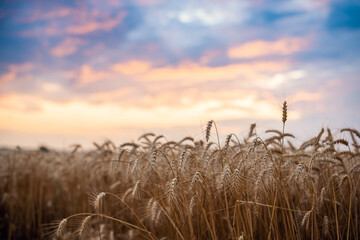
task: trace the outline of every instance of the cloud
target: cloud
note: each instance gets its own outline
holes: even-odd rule
[[[77,81],[78,85],[81,86],[98,81],[103,80],[111,76],[111,73],[106,71],[97,71],[93,69],[88,65],[82,65],[80,69],[80,73],[78,74]]]
[[[15,112],[24,114],[24,112],[38,110],[40,109],[39,100],[38,98],[30,95],[25,95],[13,93],[6,93],[8,94],[1,95],[0,98],[0,115],[2,111],[11,112]],[[7,119],[11,120],[8,118],[4,118],[2,119]]]
[[[174,82],[176,81],[179,86],[186,86],[198,83],[202,83],[210,81],[218,81],[242,79],[242,81],[251,80],[255,80],[263,77],[265,73],[269,73],[283,70],[284,69],[289,66],[289,63],[284,61],[272,62],[262,62],[246,63],[232,64],[216,67],[203,66],[192,62],[181,64],[175,67],[171,66],[167,66],[158,68],[153,68],[138,78],[142,81],[149,82],[155,82],[170,81]]]
[[[70,38],[66,38],[56,46],[55,47],[51,49],[50,53],[54,56],[57,57],[61,57],[71,55],[77,52],[78,50],[78,46],[81,45],[85,44],[86,42],[85,40],[78,38],[74,38],[68,37]]]
[[[2,85],[10,82],[16,79],[19,75],[28,73],[29,71],[33,69],[33,67],[34,67],[32,63],[24,63],[20,64],[11,64],[7,66],[7,72],[0,75],[0,85]]]
[[[14,72],[10,72],[0,75],[0,85],[3,84],[7,83],[15,79],[16,77],[16,73]]]
[[[253,58],[265,56],[270,55],[287,55],[304,49],[307,45],[307,41],[303,38],[284,38],[273,42],[261,40],[257,40],[249,42],[239,46],[231,47],[228,51],[228,57],[233,58]]]
[[[164,1],[162,0],[135,0],[136,4],[137,5],[142,6],[155,5],[160,3]]]
[[[30,17],[22,19],[22,21],[27,22],[32,22],[42,20],[49,20],[59,18],[63,18],[76,13],[78,11],[74,9],[66,7],[59,7],[55,9],[57,10],[43,11],[41,11],[38,9],[32,12]]]
[[[121,11],[114,19],[110,19],[103,21],[98,21],[86,22],[86,23],[69,26],[66,28],[65,32],[68,34],[81,35],[86,34],[99,30],[109,31],[116,27],[123,19],[126,15],[126,11]]]
[[[45,92],[54,93],[59,92],[63,90],[62,86],[56,83],[50,82],[44,82],[43,84],[42,82],[41,89]]]
[[[151,66],[150,67],[150,63],[141,61],[127,61],[129,62],[122,63],[118,63],[113,65],[112,68],[113,71],[120,73],[124,75],[129,75],[140,74],[145,72],[149,70]]]
[[[178,87],[189,87],[210,82],[233,81],[237,80],[243,84],[254,86],[255,83],[267,78],[277,72],[286,70],[291,64],[287,61],[257,61],[250,63],[243,63],[231,64],[215,67],[204,66],[194,62],[186,62],[173,66],[169,65],[160,67],[151,67],[156,64],[147,61],[129,60],[131,61],[117,63],[104,68],[100,70],[96,70],[89,65],[84,65],[80,68],[79,72],[75,78],[79,86],[83,86],[97,81],[122,79],[123,83],[131,81],[138,84],[148,87],[149,90],[157,92],[171,88]]]
[[[60,21],[56,19],[48,22],[48,24],[44,26],[39,25],[38,27],[29,31],[24,29],[20,34],[21,36],[26,37],[37,37],[43,34],[48,36],[81,35],[85,35],[99,30],[108,32],[112,30],[121,23],[126,16],[128,12],[120,11],[114,18],[109,18],[106,14],[102,15],[99,15],[85,11],[73,10],[69,15],[64,21]],[[79,15],[82,16],[80,19]]]

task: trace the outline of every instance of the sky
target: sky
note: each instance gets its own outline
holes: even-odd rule
[[[312,137],[323,127],[330,127],[336,131],[344,127],[360,128],[360,1],[300,0],[262,0],[242,1],[222,0],[174,1],[149,0],[29,1],[5,0],[0,2],[0,146],[13,146],[36,147],[42,144],[57,148],[67,149],[71,144],[78,143],[88,147],[95,141],[110,139],[116,144],[137,139],[142,133],[151,132],[164,135],[170,139],[180,139],[189,135],[201,140],[204,136],[203,131],[208,120],[216,121],[221,136],[231,133],[245,137],[251,123],[256,123],[258,133],[264,132],[267,128],[281,129],[281,106],[285,99],[289,105],[289,119],[286,126],[286,130],[297,135],[300,141]]]

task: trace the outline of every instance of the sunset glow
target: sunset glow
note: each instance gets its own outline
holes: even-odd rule
[[[360,103],[360,5],[354,1],[194,1],[121,1],[107,0],[102,2],[92,1],[21,1],[1,3],[0,19],[1,23],[0,102],[0,145],[12,147],[18,144],[35,147],[43,143],[65,148],[70,144],[78,142],[87,146],[94,140],[110,138],[116,141],[136,139],[137,135],[149,131],[155,131],[159,134],[170,132],[172,137],[182,138],[191,131],[201,139],[202,125],[212,118],[219,123],[221,134],[227,134],[230,130],[242,135],[251,123],[256,122],[260,125],[269,121],[279,124],[273,128],[281,126],[281,102],[286,99],[290,103],[289,120],[302,126],[310,125],[316,131],[323,126],[348,127],[360,128],[360,114],[357,110]],[[300,128],[288,131],[303,133]]]

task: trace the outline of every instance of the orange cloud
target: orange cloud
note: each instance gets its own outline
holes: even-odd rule
[[[90,97],[89,95],[89,100],[91,101],[104,103],[117,101],[122,100],[125,98],[127,98],[132,95],[134,95],[133,96],[137,94],[136,89],[127,87],[119,89],[117,89],[110,91],[99,92],[93,93]],[[123,101],[121,102],[126,102],[126,104],[131,101]]]
[[[38,102],[38,98],[28,95],[21,95],[14,93],[7,93],[7,94],[0,96],[0,110],[3,109],[3,110],[7,109],[11,111],[20,111],[20,112],[32,110],[38,110],[39,108]]]
[[[178,81],[179,85],[186,86],[190,84],[211,81],[233,80],[238,79],[255,80],[264,77],[263,74],[267,72],[273,72],[280,71],[290,65],[286,62],[254,62],[256,63],[233,64],[217,67],[212,67],[202,66],[196,63],[183,64],[176,67],[168,67],[154,68],[139,77],[140,80],[145,81],[159,82],[162,81]]]
[[[93,70],[90,66],[86,65],[82,65],[81,70],[80,68],[80,73],[78,77],[78,84],[81,85],[85,85],[89,83],[95,82],[101,80],[103,80],[107,78],[112,75],[108,72],[104,71],[97,71]]]
[[[136,61],[128,61],[130,62],[120,63],[115,64],[112,66],[112,70],[116,72],[120,73],[124,75],[131,75],[143,73],[149,70],[150,69],[150,65],[148,62]]]
[[[54,56],[57,57],[61,57],[69,55],[71,55],[77,52],[78,48],[78,46],[83,44],[87,42],[79,38],[67,38],[65,39],[55,47],[51,49],[50,53]]]
[[[3,84],[11,81],[15,79],[16,75],[14,72],[10,72],[8,73],[7,73],[0,75],[0,84]]]
[[[67,27],[65,31],[66,33],[71,34],[78,35],[87,34],[94,31],[98,30],[102,30],[109,31],[116,27],[123,19],[126,15],[126,12],[123,11],[118,14],[116,18],[107,20],[102,22],[94,21],[79,25],[75,25]]]
[[[178,66],[167,66],[155,68],[150,67],[152,64],[148,62],[131,60],[133,61],[118,63],[113,65],[107,70],[96,71],[87,65],[82,66],[81,73],[78,77],[78,82],[81,85],[110,78],[115,79],[119,77],[119,73],[127,76],[135,81],[144,82],[149,82],[151,90],[162,90],[174,86],[174,82],[176,82],[176,86],[188,87],[194,84],[202,83],[210,81],[215,81],[234,80],[241,79],[241,81],[249,83],[255,81],[268,78],[270,74],[284,70],[289,67],[290,63],[286,61],[269,62],[257,62],[249,63],[231,64],[224,66],[214,67],[210,67],[191,62],[179,64]]]
[[[307,40],[300,38],[284,38],[276,41],[271,42],[267,41],[259,40],[252,41],[239,46],[233,47],[228,50],[228,56],[231,58],[252,58],[264,56],[269,55],[287,55],[299,51],[303,49],[307,46]]]

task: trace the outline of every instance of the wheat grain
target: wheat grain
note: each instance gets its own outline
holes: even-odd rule
[[[250,130],[249,131],[248,138],[250,138],[254,135],[254,131],[256,127],[256,123],[254,123],[250,125]]]
[[[81,238],[86,231],[87,231],[87,227],[90,220],[91,220],[92,216],[88,216],[86,217],[85,217],[81,224],[81,225],[78,231],[78,238]]]
[[[137,196],[139,188],[140,182],[140,180],[138,180],[135,185],[131,194],[133,200],[136,196]]]
[[[308,221],[310,217],[312,211],[308,211],[304,216],[301,222],[301,226],[302,228],[306,228]]]
[[[98,194],[95,199],[93,203],[93,205],[95,209],[96,212],[100,212],[101,211],[102,203],[102,199],[105,197],[106,193],[104,192],[102,192]]]
[[[329,220],[328,216],[325,216],[323,220],[323,224],[322,225],[323,229],[323,233],[325,236],[329,236],[330,235],[329,226]]]
[[[67,224],[67,220],[66,218],[61,221],[60,222],[57,229],[55,233],[55,236],[60,239],[64,236]]]
[[[287,120],[287,102],[285,101],[283,102],[282,113],[282,121],[284,125]]]
[[[213,120],[209,120],[211,121],[208,121],[206,129],[206,133],[205,131],[206,135],[206,142],[208,142],[210,137],[211,132],[211,128],[214,121]]]
[[[195,197],[193,196],[190,201],[189,208],[190,215],[193,216],[194,214],[195,201]]]

